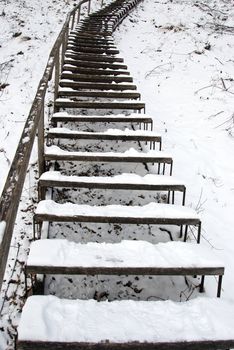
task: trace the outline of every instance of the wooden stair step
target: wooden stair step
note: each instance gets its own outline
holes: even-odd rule
[[[172,167],[173,161],[171,156],[165,152],[161,151],[157,151],[151,150],[147,152],[138,151],[132,148],[124,152],[72,152],[63,150],[57,146],[53,145],[45,148],[45,160],[72,160],[77,161],[112,162],[125,162],[136,163],[140,162],[145,163],[158,163],[169,164],[171,169]]]
[[[132,84],[126,84],[118,83],[120,84],[110,83],[103,83],[81,82],[77,82],[67,79],[62,79],[64,80],[60,80],[59,85],[62,87],[69,87],[75,89],[79,89],[98,90],[111,90],[118,91],[131,90],[135,90],[137,89],[136,85]]]
[[[109,37],[111,36],[113,31],[111,30],[107,31],[103,30],[102,31],[96,30],[83,30],[78,28],[77,31],[78,35],[81,34],[87,34],[91,36],[97,36],[95,37],[99,36],[102,37],[106,38],[104,37]]]
[[[145,109],[145,104],[142,102],[99,102],[79,101],[74,101],[60,98],[55,100],[55,106],[58,108],[71,108],[98,109],[116,109],[125,110],[123,109],[130,110],[140,110]]]
[[[115,71],[119,69],[120,70],[127,70],[127,65],[122,64],[110,63],[106,63],[87,61],[75,60],[73,59],[65,58],[64,63],[70,65],[80,67],[96,68],[100,68],[108,70],[115,70]]]
[[[76,26],[76,30],[78,30],[82,32],[86,32],[103,33],[108,33],[112,34],[114,26],[114,21],[111,23],[107,23],[103,24],[99,22],[99,23],[79,24]]]
[[[97,19],[89,17],[86,19],[80,20],[76,27],[85,29],[84,30],[92,28],[96,28],[105,29],[109,27],[111,29],[113,24],[116,20],[117,19],[112,19],[108,20],[108,19],[105,20],[101,19]]]
[[[101,37],[91,36],[85,35],[80,32],[76,31],[76,33],[70,33],[68,37],[70,41],[70,37],[72,39],[77,39],[77,43],[79,40],[79,42],[86,41],[86,43],[92,44],[90,43],[99,44],[110,45],[114,45],[115,43],[112,36],[108,38],[109,37]]]
[[[108,38],[100,38],[92,36],[85,35],[77,32],[76,30],[72,30],[69,35],[68,37],[69,41],[71,39],[76,39],[77,41],[89,43],[97,43],[107,45],[115,45],[115,41],[113,37],[112,36]]]
[[[78,26],[74,28],[71,32],[71,34],[84,37],[90,38],[94,40],[94,39],[103,40],[113,40],[113,38],[111,34],[108,36],[103,36],[101,33],[97,33],[92,35],[89,33],[84,31],[80,31]]]
[[[111,19],[112,15],[113,14],[109,13],[105,15],[107,16],[99,17],[91,16],[82,19],[79,23],[79,24],[86,25],[94,25],[99,24],[104,25],[108,25],[108,23],[112,23],[112,22],[117,20],[115,19]]]
[[[71,50],[75,52],[82,53],[93,53],[102,54],[111,55],[115,55],[119,54],[119,50],[117,50],[109,48],[99,48],[89,47],[71,44],[68,44],[67,49],[67,50]]]
[[[224,275],[224,263],[217,258],[211,248],[194,243],[172,242],[154,244],[144,241],[140,241],[124,240],[119,243],[98,243],[90,242],[85,244],[72,242],[64,239],[41,239],[31,243],[29,256],[25,267],[27,273],[72,274],[102,274],[122,274],[169,275]]]
[[[124,240],[119,243],[94,243],[92,242],[84,244],[71,242],[64,239],[41,239],[31,243],[29,256],[24,270],[28,274],[48,274],[79,275],[169,275],[176,276],[197,275],[201,276],[210,275],[215,275],[219,276],[217,296],[220,297],[222,278],[224,271],[224,264],[215,255],[212,249],[199,244],[179,242],[173,242],[153,244],[145,241],[138,241]],[[200,288],[201,293],[204,289],[203,279]]]
[[[71,58],[73,58],[77,60],[91,61],[94,62],[106,62],[113,63],[117,62],[120,63],[124,62],[123,58],[117,57],[113,57],[101,55],[93,54],[87,54],[77,53],[66,51],[65,56]]]
[[[106,49],[117,49],[117,47],[116,46],[112,44],[96,43],[94,42],[90,43],[85,40],[83,41],[79,39],[69,38],[68,40],[68,44],[71,45],[73,45],[79,47],[95,48]]]
[[[76,29],[80,31],[80,32],[93,33],[100,33],[108,35],[112,35],[114,27],[113,22],[112,24],[108,24],[104,25],[100,24],[96,25],[97,24],[89,25],[82,25],[82,24],[77,26]]]
[[[140,301],[126,300],[109,302],[105,301],[100,302],[93,300],[76,300],[60,299],[54,296],[31,296],[27,300],[22,313],[18,331],[18,350],[36,349],[69,349],[78,350],[82,349],[123,350],[162,350],[181,349],[185,350],[230,349],[234,347],[234,324],[233,320],[234,304],[232,300],[216,298],[201,297],[184,302],[162,301]]]
[[[86,68],[65,64],[63,67],[63,70],[66,71],[70,71],[74,73],[90,75],[90,74],[97,75],[115,75],[113,76],[120,75],[131,75],[129,74],[131,73],[126,70],[121,70],[117,69],[117,70],[104,69],[90,68],[92,67]]]
[[[111,46],[115,46],[115,42],[113,40],[107,39],[97,39],[89,37],[85,37],[80,35],[75,35],[70,34],[69,37],[69,42],[84,44],[84,45],[86,44],[92,46],[92,45],[97,46],[102,46],[102,45],[107,47]]]
[[[58,93],[59,98],[60,97],[87,97],[106,98],[114,98],[119,99],[117,98],[124,99],[139,99],[141,95],[139,94],[141,93],[133,92],[118,92],[98,91],[79,91],[71,89],[73,90],[60,89]]]
[[[44,157],[46,161],[69,161],[86,162],[117,163],[148,163],[157,164],[158,173],[159,175],[161,171],[164,176],[167,170],[170,176],[172,175],[173,165],[173,161],[172,156],[164,152],[160,151],[151,150],[147,152],[139,152],[133,148],[130,149],[124,152],[85,152],[67,151],[63,150],[57,146],[53,145],[45,148]],[[166,164],[168,165],[166,170]],[[163,166],[161,170],[161,165]]]
[[[67,79],[76,81],[93,82],[113,82],[117,83],[128,82],[132,83],[133,82],[133,78],[128,76],[122,75],[124,76],[118,76],[112,75],[114,76],[102,75],[95,75],[89,74],[91,75],[83,74],[77,74],[67,71],[63,71],[61,75],[61,79]]]
[[[89,116],[83,115],[77,115],[69,114],[66,112],[57,112],[59,113],[54,113],[51,119],[51,122],[57,124],[55,123],[62,122],[77,122],[94,123],[107,122],[114,123],[112,122],[119,123],[135,123],[146,124],[151,126],[150,128],[152,131],[152,126],[153,122],[152,117],[148,116],[149,115],[135,113],[128,115],[121,114],[117,115],[106,115],[102,116],[96,115]]]
[[[101,132],[91,132],[71,130],[67,128],[58,127],[60,128],[52,128],[48,130],[47,135],[48,138],[65,139],[77,139],[82,140],[80,139],[99,140],[107,140],[132,141],[136,141],[140,142],[143,141],[155,143],[158,142],[161,151],[162,136],[152,131],[140,130],[134,130],[125,128],[125,130],[115,129],[109,129],[105,131]]]
[[[128,173],[112,176],[103,177],[101,176],[96,176],[92,177],[88,176],[74,176],[63,175],[57,171],[49,171],[44,173],[43,173],[39,179],[38,185],[39,187],[39,192],[43,189],[51,187],[84,188],[109,189],[116,190],[159,191],[167,191],[172,194],[172,202],[174,202],[174,192],[177,191],[182,192],[182,205],[185,205],[185,200],[186,188],[182,181],[178,180],[171,176],[159,175],[153,174],[149,174],[142,176],[136,174]]]
[[[127,224],[166,225],[202,225],[198,214],[193,209],[183,206],[168,204],[155,203],[153,202],[146,205],[140,206],[112,205],[95,206],[69,203],[65,203],[61,204],[57,203],[52,200],[43,200],[39,202],[34,215],[34,219],[36,223],[40,223],[44,221],[55,222],[82,222],[105,223]]]
[[[88,43],[93,43],[110,44],[114,44],[114,41],[112,37],[108,38],[104,38],[96,37],[79,33],[76,31],[71,31],[69,35],[69,39],[74,39],[78,41],[78,40],[82,41],[82,40]]]
[[[109,24],[109,20],[108,18],[112,17],[111,16],[110,12],[109,14],[106,13],[102,18],[100,17],[98,18],[90,15],[84,18],[83,18],[77,23],[76,28],[80,26],[86,26],[91,25],[89,26],[102,25],[107,25]]]

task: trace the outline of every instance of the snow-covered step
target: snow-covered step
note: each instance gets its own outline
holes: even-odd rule
[[[61,79],[67,79],[76,81],[91,82],[101,82],[105,83],[106,82],[110,83],[115,82],[115,83],[128,82],[132,83],[133,82],[133,78],[129,76],[123,75],[122,76],[120,75],[116,76],[116,75],[111,76],[107,75],[95,75],[89,74],[91,75],[83,74],[77,74],[67,71],[63,71],[61,77]]]
[[[152,130],[153,121],[152,117],[146,114],[133,113],[129,115],[119,114],[103,115],[105,116],[95,115],[88,116],[84,115],[79,115],[69,114],[66,112],[57,112],[59,113],[54,113],[51,120],[53,124],[55,124],[59,122],[77,122],[82,123],[80,122],[95,123],[105,122],[112,123],[134,123],[145,124],[148,130],[148,125],[150,130]]]
[[[101,48],[84,46],[72,43],[73,44],[69,43],[68,42],[67,49],[71,49],[76,52],[81,53],[93,53],[110,55],[114,55],[119,54],[119,50],[114,49],[107,47],[109,48]]]
[[[106,43],[110,44],[114,44],[114,42],[113,37],[101,37],[97,35],[96,36],[78,32],[77,30],[72,30],[69,35],[69,39],[73,39],[72,38],[77,41],[82,41],[82,40],[86,42],[93,43],[102,43],[106,44]]]
[[[87,91],[62,88],[58,92],[58,96],[59,98],[63,97],[67,98],[87,97],[96,98],[103,98],[107,99],[111,98],[116,99],[140,99],[140,93],[136,92],[127,91],[123,92],[107,91]]]
[[[63,98],[59,98],[55,100],[55,107],[60,108],[78,108],[78,109],[82,108],[89,109],[104,109],[131,110],[139,110],[137,111],[145,110],[145,103],[143,102],[122,101],[120,102],[99,102],[79,101],[75,101],[68,99]]]
[[[132,84],[118,83],[119,84],[113,83],[87,82],[77,82],[72,80],[66,79],[61,79],[59,83],[61,87],[69,87],[74,89],[103,90],[123,91],[126,90],[137,90],[137,89],[136,85]]]
[[[160,151],[151,150],[147,152],[138,151],[132,148],[124,152],[91,152],[67,151],[62,149],[54,145],[49,147],[45,147],[45,155],[44,153],[45,160],[69,161],[92,162],[110,162],[133,163],[156,163],[159,165],[163,164],[163,174],[165,174],[166,164],[170,165],[169,166],[169,174],[172,175],[173,161],[172,156],[166,152]],[[158,168],[158,173],[160,170]]]
[[[114,45],[110,43],[100,43],[93,41],[92,43],[88,42],[85,40],[82,41],[80,38],[76,39],[72,38],[69,37],[68,42],[69,45],[74,45],[78,47],[82,46],[83,47],[92,48],[109,49],[116,49],[118,48]]]
[[[93,38],[81,35],[74,34],[70,34],[69,37],[69,42],[72,43],[78,43],[86,45],[93,46],[93,45],[99,47],[97,46],[110,47],[115,47],[115,43],[113,40],[109,39]]]
[[[197,213],[193,209],[182,206],[167,204],[161,204],[153,202],[143,206],[110,205],[102,206],[94,206],[69,203],[60,204],[55,202],[52,200],[43,200],[39,202],[35,211],[34,220],[35,223],[41,223],[44,221],[53,222],[82,222],[105,223],[127,224],[131,224],[180,225],[178,226],[187,225],[185,226],[192,225],[197,226],[198,230],[197,241],[200,242],[201,228],[201,221]],[[187,240],[187,228],[186,230],[184,239]]]
[[[103,132],[89,132],[72,130],[65,128],[60,127],[58,128],[52,128],[48,130],[47,135],[48,138],[71,139],[80,139],[101,140],[105,140],[136,141],[142,141],[151,142],[154,150],[155,148],[155,142],[159,143],[159,150],[161,150],[162,139],[161,135],[157,134],[156,132],[144,130],[134,130],[125,128],[125,130],[115,129],[109,129]]]
[[[68,57],[75,58],[79,60],[89,61],[98,62],[105,62],[114,63],[116,62],[120,63],[124,62],[124,60],[123,58],[114,56],[115,57],[101,55],[95,54],[91,54],[66,52],[65,56],[66,55]]]
[[[28,298],[23,310],[18,330],[18,350],[39,349],[71,349],[75,350],[86,349],[92,350],[96,349],[113,350],[119,349],[130,350],[170,350],[179,349],[188,350],[229,349],[234,347],[234,304],[232,300],[216,298],[208,298],[200,297],[186,302],[160,301],[138,301],[128,300],[107,302],[109,301],[98,302],[94,300],[74,300],[60,299],[54,296],[33,296]]]
[[[117,70],[123,70],[123,69],[127,70],[127,65],[123,64],[111,63],[107,63],[95,62],[89,61],[75,60],[71,58],[67,58],[65,57],[64,63],[67,64],[79,67],[98,68],[106,69],[106,70],[110,69]]]
[[[63,70],[66,71],[70,71],[74,73],[84,74],[88,74],[88,75],[92,74],[97,75],[131,75],[129,74],[131,73],[126,70],[118,70],[120,69],[115,70],[111,69],[93,68],[87,68],[79,67],[71,65],[66,64],[63,66]]]
[[[116,45],[109,43],[91,43],[84,41],[82,42],[78,37],[75,41],[74,38],[69,38],[67,44],[67,48],[72,47],[76,47],[77,49],[81,48],[82,49],[93,50],[91,49],[97,50],[97,54],[99,51],[100,50],[104,52],[104,53],[108,50],[118,51],[115,53],[119,54],[119,50],[117,49]],[[94,52],[96,52],[95,50]]]
[[[71,242],[64,239],[42,239],[33,242],[30,247],[30,251],[25,269],[27,274],[70,274],[92,275],[96,274],[105,275],[183,275],[197,275],[202,276],[202,281],[200,287],[200,293],[204,288],[204,276],[209,275],[215,275],[219,276],[217,295],[219,298],[221,291],[222,277],[224,273],[224,264],[215,255],[211,248],[205,247],[199,244],[176,242],[153,244],[143,241],[123,241],[119,243],[90,243],[84,244]]]
[[[91,46],[93,44],[107,46],[111,46],[116,47],[116,44],[112,36],[112,38],[101,39],[99,38],[94,38],[86,36],[83,33],[82,36],[80,32],[78,35],[75,31],[75,34],[74,31],[71,31],[68,37],[68,42],[72,42],[79,43],[86,45],[90,45]]]
[[[78,26],[78,32],[81,33],[85,32],[86,33],[91,35],[95,35],[94,36],[98,34],[99,35],[103,37],[108,37],[112,35],[113,30],[111,29],[107,30],[103,29],[104,30],[99,30],[99,28],[93,29],[89,29],[79,28]]]
[[[170,195],[172,192],[172,203],[174,204],[175,191],[182,192],[182,205],[185,205],[185,200],[186,188],[182,181],[178,180],[171,176],[149,174],[142,176],[135,174],[129,173],[112,176],[103,177],[99,176],[89,177],[91,176],[69,176],[63,175],[57,171],[50,171],[43,173],[39,179],[38,185],[39,185],[40,198],[42,198],[42,193],[46,188],[53,187],[66,187],[70,188],[74,187],[83,188],[111,189],[116,190],[123,190],[164,191],[168,191],[168,203],[170,200]]]

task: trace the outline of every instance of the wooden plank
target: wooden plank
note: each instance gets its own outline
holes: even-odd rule
[[[75,155],[77,154],[72,152],[68,152],[65,154],[51,154],[47,152],[46,154],[45,152],[45,160],[77,161],[81,162],[85,161],[90,162],[109,162],[130,163],[154,163],[167,164],[172,165],[172,159],[170,158],[159,157],[147,156],[147,154],[144,158],[135,156],[136,157],[120,156],[106,156],[105,154],[97,156],[97,155],[93,156],[91,152],[88,154],[79,155]]]
[[[113,29],[113,24],[107,24],[109,23],[104,24],[100,23],[96,24],[97,23],[89,23],[91,24],[81,25],[77,26],[77,30],[79,30],[83,32],[87,32],[102,33],[111,33],[112,35]]]
[[[224,274],[224,267],[194,267],[167,268],[147,267],[103,267],[96,267],[92,266],[88,267],[80,266],[49,266],[43,265],[39,266],[29,265],[25,265],[25,272],[28,274],[39,274],[78,275],[136,275],[167,276],[192,276],[196,275],[201,276],[218,276]]]
[[[70,131],[68,132],[64,131],[58,132],[59,128],[55,132],[52,130],[48,130],[47,134],[47,138],[58,139],[74,139],[83,140],[81,139],[90,140],[107,140],[112,141],[116,140],[123,141],[137,141],[139,142],[144,141],[148,141],[160,143],[162,142],[162,139],[160,135],[142,135],[136,132],[135,131],[135,135],[133,134],[127,135],[129,134],[115,134],[101,133],[96,132],[88,133],[83,132],[81,133],[74,131],[75,132]]]
[[[52,350],[94,350],[173,350],[225,350],[230,349],[234,347],[234,340],[230,339],[231,340],[207,340],[184,342],[156,342],[152,343],[148,342],[142,343],[137,342],[121,343],[101,342],[103,343],[77,343],[55,342],[21,341],[17,343],[17,349],[22,350],[46,350],[44,349]]]
[[[119,275],[172,275],[176,276],[181,275],[213,275],[222,276],[224,273],[224,264],[214,254],[211,249],[197,244],[180,242],[172,242],[156,244],[152,244],[144,241],[132,241],[128,240],[117,243],[91,243],[83,244],[71,242],[67,240],[42,239],[32,242],[28,259],[26,266],[26,272],[36,274],[58,274]],[[62,262],[58,257],[63,256]],[[144,255],[144,261],[141,260]],[[203,281],[201,281],[202,286],[203,288]]]
[[[174,303],[170,301],[143,302],[125,301],[107,302],[58,300],[54,297],[34,296],[28,300],[22,314],[21,322],[24,322],[19,331],[19,343],[30,345],[27,349],[40,349],[46,348],[51,349],[93,349],[97,350],[118,349],[170,350],[175,349],[182,350],[208,350],[234,348],[233,323],[232,317],[233,311],[233,304],[224,300],[207,298],[201,298],[181,303]],[[45,313],[51,319],[58,321],[51,324],[51,333],[46,332],[49,323],[44,317]],[[63,321],[68,326],[71,318],[76,323],[66,327],[62,335],[59,331]],[[57,320],[53,313],[56,306],[61,319]],[[30,323],[34,324],[32,337],[38,341],[31,340]],[[98,321],[97,334],[92,332]],[[55,343],[44,340],[46,336],[50,341],[53,336]],[[34,317],[36,311],[38,319],[38,325]],[[220,310],[220,318],[217,319],[217,310]],[[152,324],[152,328],[147,333],[147,329]],[[128,333],[128,327],[132,331]],[[71,335],[68,333],[72,328]],[[168,324],[174,326],[169,328]],[[203,324],[207,326],[204,330]]]
[[[95,62],[101,62],[116,63],[114,62],[120,63],[124,62],[123,58],[117,57],[111,57],[102,55],[92,54],[87,54],[71,53],[66,51],[65,55],[68,57],[78,60],[90,61]]]
[[[79,23],[76,28],[71,31],[71,34],[81,36],[90,38],[94,39],[109,40],[109,39],[113,40],[113,39],[112,35],[107,36],[109,37],[104,36],[100,33],[93,34],[93,35],[84,31],[80,31],[79,28]]]
[[[82,33],[92,35],[98,35],[102,37],[108,37],[112,35],[112,30],[110,31],[105,31],[89,30],[81,30],[79,31],[78,29],[78,34]]]
[[[72,33],[72,31],[69,35],[69,39],[71,40],[75,40],[78,42],[85,42],[91,44],[98,44],[109,45],[113,45],[114,43],[114,42],[113,38],[96,38],[92,36],[88,36],[76,33]]]
[[[73,90],[75,91],[71,91],[67,90],[69,91],[59,91],[59,97],[87,97],[106,98],[112,98],[131,99],[139,99],[141,95],[138,93],[123,92],[119,92],[93,91],[79,91]]]
[[[72,108],[99,109],[110,109],[131,110],[140,110],[145,108],[145,104],[144,103],[136,102],[131,102],[133,103],[127,102],[98,102],[78,101],[68,101],[64,100],[64,102],[61,98],[61,100],[56,100],[55,102],[55,106],[59,108]]]
[[[44,221],[53,222],[82,222],[97,223],[120,224],[148,225],[174,225],[178,226],[185,225],[200,225],[200,219],[190,218],[164,218],[146,217],[148,218],[140,217],[123,217],[113,216],[105,217],[107,216],[89,215],[84,215],[86,214],[73,216],[63,214],[64,216],[51,214],[47,214],[35,214],[34,219],[36,223],[40,223]]]
[[[113,45],[115,41],[113,37],[112,36],[107,38],[94,36],[90,36],[80,33],[79,33],[75,30],[76,31],[71,31],[69,34],[69,39],[78,39],[84,42],[89,43],[98,43],[106,45]]]
[[[84,54],[91,53],[103,54],[110,55],[115,55],[119,54],[119,50],[117,50],[109,48],[97,48],[78,45],[70,44],[67,45],[67,50],[71,50],[80,53],[86,53]]]
[[[95,48],[102,49],[116,49],[118,48],[114,45],[110,43],[111,44],[105,43],[107,44],[101,43],[95,42],[95,41],[91,43],[86,41],[87,40],[80,40],[79,38],[75,39],[74,38],[70,38],[68,41],[69,46],[70,45],[73,45],[79,47]]]
[[[75,32],[70,32],[69,37],[69,38],[74,39],[80,40],[81,41],[85,41],[88,43],[92,43],[109,44],[114,44],[114,40],[112,36],[107,38],[108,37],[100,37],[87,35],[80,33],[79,34],[76,30]]]
[[[113,82],[117,83],[128,82],[132,83],[133,82],[133,78],[128,76],[118,76],[98,75],[92,75],[69,73],[63,72],[61,75],[61,79],[65,79],[77,81],[86,82],[104,82],[102,83],[109,82],[109,83]]]
[[[63,68],[64,71],[70,71],[74,73],[90,75],[115,75],[113,76],[120,75],[130,75],[130,73],[126,70],[122,70],[116,69],[112,70],[108,69],[98,69],[89,67],[89,68],[78,67],[69,65],[64,65]]]
[[[78,82],[66,80],[60,80],[60,86],[63,87],[70,87],[74,89],[83,89],[102,90],[113,90],[118,91],[131,90],[135,90],[137,89],[136,85],[132,84],[124,84],[104,83],[100,83],[82,82]]]
[[[65,58],[64,63],[79,67],[99,68],[116,70],[121,69],[127,70],[128,66],[123,64],[105,63],[88,61],[75,60],[67,58]]]
[[[52,115],[52,122],[54,123],[61,122],[65,122],[69,121],[74,122],[85,122],[93,123],[108,122],[113,123],[111,122],[124,123],[143,123],[152,124],[153,123],[152,118],[143,115],[145,114],[134,115],[134,118],[130,116],[121,115],[99,116],[74,115],[70,114],[71,115],[57,114],[59,113]]]
[[[115,182],[110,183],[102,181],[97,177],[96,181],[85,181],[79,180],[81,181],[68,180],[64,180],[60,181],[56,180],[51,180],[39,179],[39,187],[66,187],[71,188],[76,187],[104,189],[126,190],[151,191],[176,191],[185,192],[185,185],[181,185],[175,184],[176,185],[168,184],[150,184],[144,183],[146,184],[134,183],[121,183]]]

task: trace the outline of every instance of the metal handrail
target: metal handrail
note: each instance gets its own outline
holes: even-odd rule
[[[43,156],[44,142],[44,118],[45,98],[49,82],[54,74],[55,98],[58,90],[58,85],[59,77],[63,63],[63,58],[68,38],[68,34],[80,20],[81,8],[83,4],[87,3],[87,13],[89,14],[91,10],[91,0],[80,0],[78,4],[73,10],[68,13],[64,24],[60,32],[50,53],[49,57],[42,79],[40,80],[38,88],[22,133],[21,137],[4,186],[0,200],[0,291],[1,289],[3,280],[10,248],[10,244],[13,233],[17,213],[20,200],[30,158],[36,135],[38,135],[38,157],[39,175],[44,171],[44,160]],[[102,8],[104,1],[100,0]]]

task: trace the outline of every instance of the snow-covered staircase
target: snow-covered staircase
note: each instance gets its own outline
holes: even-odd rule
[[[142,276],[175,276],[179,279],[193,276],[198,294],[204,291],[205,276],[218,276],[216,296],[221,295],[224,264],[217,259],[212,249],[201,244],[201,220],[196,211],[185,206],[186,188],[182,181],[172,177],[173,159],[172,154],[162,151],[162,136],[153,130],[152,116],[135,112],[145,112],[145,104],[140,101],[140,96],[112,38],[112,33],[128,14],[141,0],[116,0],[80,21],[75,30],[71,30],[64,55],[64,63],[54,104],[54,113],[51,119],[51,127],[47,130],[44,157],[47,170],[41,176],[38,183],[39,202],[34,215],[34,237],[38,239],[33,242],[25,268],[27,294],[27,280],[31,280],[36,291],[38,275],[42,283],[48,279],[45,295],[29,296],[24,307],[18,331],[17,347],[21,350],[58,349],[156,349],[160,350],[183,349],[226,349],[234,346],[234,331],[228,322],[234,311],[233,304],[219,298],[197,297],[187,302],[141,300],[141,291],[136,288],[135,300],[121,300],[103,301],[91,300],[85,295],[68,301],[66,291],[62,298],[48,295],[57,275],[72,276],[80,275],[91,276],[98,275],[110,277],[117,274],[119,281],[126,276],[135,276],[136,281]],[[118,240],[121,225],[126,225],[128,237]],[[91,234],[82,241],[82,230]],[[83,223],[94,225],[90,228],[82,227]],[[156,226],[158,231],[151,231],[151,225]],[[148,228],[148,236],[144,230],[143,226]],[[166,242],[168,236],[174,242]],[[50,229],[45,230],[47,221]],[[189,236],[193,242],[187,242]]]

